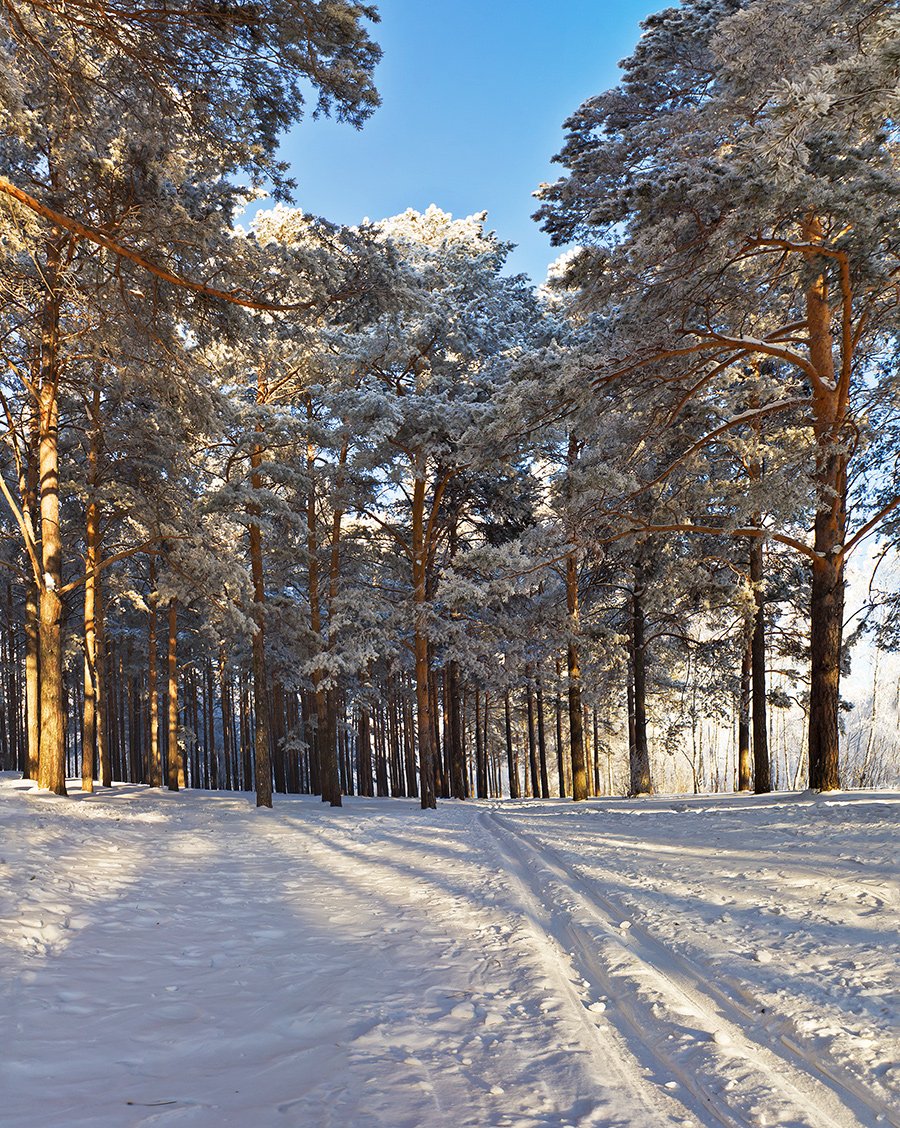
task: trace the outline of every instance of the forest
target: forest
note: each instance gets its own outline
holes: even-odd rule
[[[360,129],[377,109],[377,9],[351,0],[174,0],[145,8],[118,0],[0,0],[1,492],[0,765],[59,795],[118,782],[251,792],[266,807],[277,793],[419,798],[559,797],[874,787],[896,784],[900,762],[895,679],[877,674],[897,645],[900,419],[900,13],[890,0],[689,0],[648,19],[615,87],[571,109],[555,181],[537,188],[536,218],[561,252],[543,285],[508,270],[509,245],[481,213],[459,219],[437,205],[349,227],[303,211],[278,143],[305,115],[325,114]],[[872,683],[851,702],[841,691],[859,663]],[[863,601],[850,612],[846,594],[854,566]]]

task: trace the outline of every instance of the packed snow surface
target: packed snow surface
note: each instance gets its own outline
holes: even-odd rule
[[[445,802],[423,814],[414,801],[351,799],[335,811],[308,797],[277,798],[275,811],[257,811],[248,795],[157,792],[131,785],[60,800],[7,775],[0,784],[0,1121],[11,1128],[148,1125],[217,1128],[420,1126],[771,1126],[826,1128],[900,1124],[896,975],[898,902],[893,841],[900,796],[873,793],[550,802]]]

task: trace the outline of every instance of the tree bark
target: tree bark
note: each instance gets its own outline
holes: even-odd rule
[[[631,600],[631,658],[634,692],[634,737],[630,767],[630,793],[635,796],[652,794],[653,789],[650,768],[647,732],[646,701],[646,660],[645,615],[643,606],[644,586],[637,568]]]
[[[562,705],[560,690],[561,674],[560,663],[557,658],[556,665],[555,720],[555,737],[560,799],[566,797],[565,761],[564,759],[563,744]]]
[[[219,759],[215,736],[214,707],[215,696],[213,667],[211,659],[207,656],[205,671],[205,683],[204,696],[205,718],[204,726],[207,757],[208,783],[211,789],[218,790],[220,785]]]
[[[766,687],[766,644],[764,594],[762,589],[763,573],[763,540],[755,537],[750,544],[750,576],[754,591],[755,606],[754,625],[751,647],[752,715],[754,777],[754,790],[758,795],[772,791],[768,742]]]
[[[236,790],[236,765],[233,753],[234,744],[233,735],[234,709],[230,692],[226,660],[224,652],[220,655],[219,664],[219,692],[223,740],[223,770],[224,776],[223,785],[225,789]]]
[[[740,678],[738,713],[738,790],[745,793],[751,789],[752,767],[750,733],[751,680],[752,670],[752,637],[746,641],[743,651]]]
[[[94,766],[96,731],[96,642],[94,616],[94,600],[95,562],[92,551],[90,504],[88,508],[86,568],[88,573],[85,585],[84,612],[84,654],[83,665],[84,687],[82,753],[81,782],[82,792],[93,793]]]
[[[86,506],[85,523],[85,538],[86,542],[84,608],[84,691],[82,757],[82,792],[93,792],[94,765],[97,729],[97,715],[103,705],[99,699],[97,674],[98,654],[96,628],[97,594],[101,579],[100,568],[100,516],[97,492],[99,484],[100,430],[100,388],[95,386],[92,394],[89,447],[88,452],[88,485],[91,493]]]
[[[475,735],[476,757],[476,796],[480,799],[488,798],[488,791],[487,768],[484,744],[484,736],[482,724],[481,705],[481,694],[476,685],[475,692]]]
[[[466,796],[465,767],[460,728],[459,668],[455,660],[451,660],[445,669],[444,708],[445,725],[444,746],[448,753],[452,797],[465,800]]]
[[[435,778],[436,794],[443,798],[451,798],[451,791],[449,773],[445,768],[445,757],[448,749],[441,747],[440,716],[440,702],[438,690],[438,675],[434,665],[434,651],[431,647],[429,663],[431,671],[429,683],[429,689],[431,700],[432,735],[435,765]]]
[[[496,757],[491,756],[490,731],[491,703],[489,694],[485,692],[483,708],[483,735],[484,753],[488,783],[488,798],[500,796],[499,769],[496,762]]]
[[[397,794],[414,798],[419,797],[419,793],[416,773],[415,752],[415,725],[412,706],[407,697],[404,685],[404,691],[398,705],[399,712],[402,722],[399,729],[402,739],[400,751],[404,761],[399,768],[400,776],[400,784]]]
[[[162,787],[162,766],[159,737],[159,704],[157,638],[157,603],[155,566],[151,557],[150,566],[148,605],[148,684],[150,727],[150,743],[148,769],[148,783],[153,787]]]
[[[567,648],[568,694],[570,741],[570,753],[572,768],[572,784],[573,800],[578,801],[588,799],[588,789],[584,748],[580,656],[576,640],[579,617],[577,562],[571,553],[566,560],[566,581],[570,639]]]
[[[263,486],[259,471],[263,453],[262,447],[256,443],[251,452],[251,486],[254,492],[254,498],[249,507],[251,519],[248,528],[249,547],[254,598],[255,630],[252,639],[252,665],[255,725],[254,740],[254,769],[257,807],[272,808],[272,770],[271,766],[268,679],[265,644],[265,591],[261,531],[259,523],[260,508],[256,496]],[[266,399],[265,384],[260,376],[257,391],[257,403],[264,403]]]
[[[108,719],[107,675],[108,667],[104,593],[102,581],[95,586],[94,597],[94,610],[96,653],[95,669],[97,706],[96,711],[96,731],[97,753],[100,780],[103,787],[107,788],[112,786],[112,768],[109,750],[108,730],[109,726]]]
[[[539,765],[541,791],[541,798],[546,799],[550,798],[547,758],[543,693],[540,677],[538,677],[536,687],[536,711]]]
[[[849,265],[845,257],[838,256],[840,302],[843,328],[840,371],[836,371],[831,299],[823,259],[812,250],[805,255],[808,263],[817,272],[806,292],[806,306],[810,359],[820,379],[813,382],[811,407],[817,448],[816,477],[819,493],[818,507],[815,518],[810,619],[811,671],[809,734],[809,787],[827,792],[839,788],[839,727],[841,655],[844,607],[844,581],[848,455],[846,449],[853,356],[851,324],[853,297]],[[803,233],[808,244],[818,244],[824,239],[819,219],[809,216]]]
[[[372,797],[374,792],[373,781],[369,711],[364,707],[359,707],[357,755],[358,788],[360,796]]]
[[[537,761],[537,751],[534,708],[534,691],[529,681],[526,690],[526,711],[528,758],[530,789],[531,797],[540,797],[539,784],[539,773]]]
[[[436,808],[434,761],[429,685],[429,650],[426,629],[427,603],[427,552],[425,514],[426,488],[424,468],[420,468],[413,486],[412,529],[412,560],[415,672],[421,801],[422,810]]]
[[[842,542],[844,536],[837,532],[834,512],[816,515],[816,548],[822,555],[813,566],[811,602],[811,676],[809,742],[809,786],[822,792],[840,788],[839,765],[839,743],[840,673],[844,608],[843,556],[834,551]]]
[[[516,799],[520,798],[518,775],[514,752],[509,691],[507,690],[504,697],[505,723],[506,747],[509,783],[510,799]]]
[[[41,707],[39,785],[60,795],[66,795],[66,719],[62,635],[62,603],[58,593],[62,578],[62,545],[60,523],[59,473],[59,330],[60,312],[59,283],[61,252],[59,241],[51,240],[48,244],[45,278],[47,293],[42,316],[40,385],[38,398],[41,537],[41,579],[39,597],[40,697]]]
[[[319,766],[319,779],[322,801],[336,807],[342,804],[336,745],[336,732],[330,712],[324,670],[318,665],[312,673],[316,716],[316,738]],[[308,590],[310,609],[310,626],[322,653],[326,646],[323,631],[320,586],[319,546],[316,509],[317,497],[315,479],[315,446],[309,436],[307,442],[307,468],[309,479],[306,516],[307,522]],[[307,418],[311,427],[314,416],[312,400],[307,398]]]
[[[27,751],[24,776],[37,781],[39,777],[40,751],[40,653],[39,588],[38,579],[35,575],[27,583],[25,595],[24,620],[25,652],[25,692]],[[39,459],[40,437],[39,411],[36,404],[31,415],[24,470],[21,479],[22,510],[35,545],[39,529]]]
[[[179,742],[178,684],[177,659],[177,602],[174,598],[169,600],[168,613],[167,690],[168,721],[167,728],[167,784],[170,791],[178,791],[184,784],[183,767]]]
[[[25,778],[39,780],[40,746],[40,639],[39,614],[39,590],[35,581],[29,581],[26,589],[25,606],[25,686],[27,742],[27,757]]]
[[[588,790],[584,746],[580,655],[578,646],[579,620],[579,590],[577,556],[571,551],[566,557],[566,588],[569,640],[567,647],[568,695],[570,743],[570,755],[572,766],[572,786],[573,800],[578,801],[588,798]],[[567,465],[571,471],[577,466],[580,447],[575,432],[569,434],[567,457]]]

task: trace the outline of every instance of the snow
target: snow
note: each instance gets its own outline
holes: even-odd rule
[[[336,811],[309,797],[278,797],[274,811],[255,810],[248,795],[156,792],[133,785],[59,800],[8,774],[0,780],[0,1120],[11,1128],[158,1126],[466,1126],[643,1128],[716,1125],[831,1128],[900,1123],[896,974],[898,903],[894,839],[900,795],[876,792],[563,802],[445,802],[423,814],[414,801],[349,799]]]

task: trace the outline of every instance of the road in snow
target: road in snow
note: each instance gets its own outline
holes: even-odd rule
[[[413,801],[350,800],[337,812],[308,797],[279,798],[274,812],[256,811],[248,796],[187,792],[174,795],[131,786],[60,801],[7,775],[0,783],[0,1123],[11,1128],[121,1128],[136,1125],[266,1128],[270,1126],[511,1126],[786,1126],[808,1128],[900,1125],[896,973],[898,902],[893,846],[900,796],[874,793],[536,803],[441,803],[437,812],[420,813]]]

